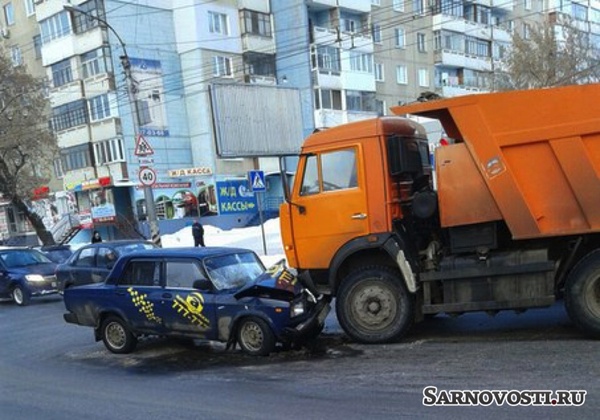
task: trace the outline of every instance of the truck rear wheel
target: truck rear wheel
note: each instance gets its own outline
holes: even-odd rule
[[[336,312],[339,323],[347,334],[355,341],[372,344],[389,342],[397,339],[407,332],[414,320],[414,297],[408,291],[398,270],[383,266],[373,266],[359,269],[351,273],[341,282],[336,299]]]
[[[565,286],[565,304],[568,315],[575,325],[582,330],[585,334],[595,338],[600,338],[600,250],[596,250],[585,257],[577,264],[567,279]]]

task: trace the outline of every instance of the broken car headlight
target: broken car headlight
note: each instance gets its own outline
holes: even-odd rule
[[[303,300],[299,300],[292,303],[290,309],[290,316],[293,318],[301,315],[304,314],[305,310],[305,305]]]

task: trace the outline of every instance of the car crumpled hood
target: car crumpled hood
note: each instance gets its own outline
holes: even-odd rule
[[[278,300],[291,301],[296,296],[302,293],[303,288],[295,274],[286,266],[285,261],[283,259],[269,268],[252,282],[242,288],[233,295],[237,299],[249,296],[257,296],[266,297]]]

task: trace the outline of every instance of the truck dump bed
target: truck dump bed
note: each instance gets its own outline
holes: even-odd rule
[[[412,114],[440,120],[448,136],[456,140],[456,144],[436,149],[436,173],[442,226],[449,227],[504,219],[515,239],[600,232],[600,83],[556,88],[473,95],[416,103],[391,108],[397,115]]]

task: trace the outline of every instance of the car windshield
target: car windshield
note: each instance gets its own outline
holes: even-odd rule
[[[135,251],[152,249],[156,247],[151,243],[147,243],[141,242],[139,243],[133,243],[129,244],[119,245],[115,247],[116,250],[119,255],[123,255],[128,254]]]
[[[252,252],[245,252],[212,257],[204,259],[204,264],[209,277],[217,290],[239,289],[247,284],[264,272],[264,267],[256,255]]]
[[[52,250],[44,251],[45,255],[51,260],[57,263],[61,263],[67,260],[72,254],[71,250],[65,249],[58,249],[56,250]]]
[[[0,252],[0,258],[4,264],[7,268],[11,268],[35,265],[40,264],[44,264],[53,263],[46,256],[39,252],[34,250],[14,250],[10,251]]]

